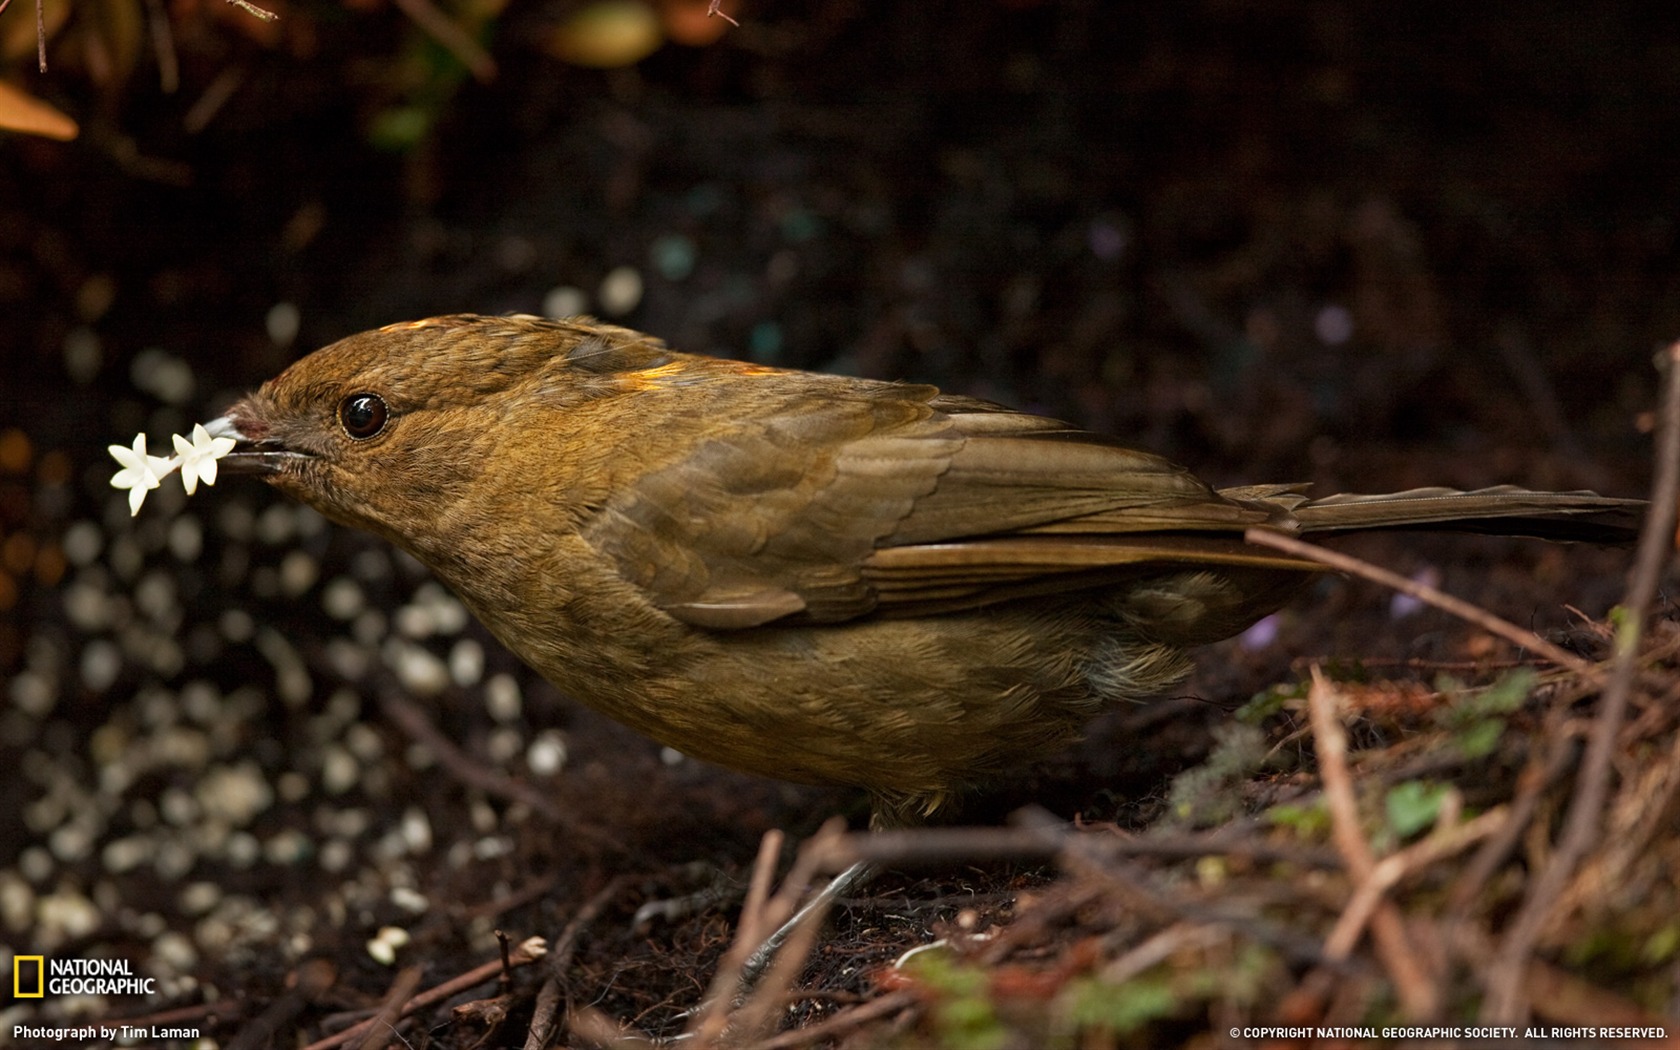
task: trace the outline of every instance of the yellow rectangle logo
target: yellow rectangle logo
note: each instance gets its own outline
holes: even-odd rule
[[[14,998],[43,998],[45,993],[45,974],[44,955],[14,956]],[[35,975],[32,992],[25,990],[24,975],[27,963],[33,963]]]

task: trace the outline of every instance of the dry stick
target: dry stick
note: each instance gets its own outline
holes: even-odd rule
[[[182,127],[189,135],[202,132],[239,89],[245,77],[244,71],[239,66],[227,66],[220,70],[182,117]]]
[[[288,977],[288,988],[226,1043],[228,1050],[255,1050],[269,1046],[281,1034],[293,1029],[296,1018],[308,1006],[317,1001],[329,991],[337,979],[337,968],[325,959],[313,959],[302,964]]]
[[[752,995],[732,1015],[727,1012],[734,1000],[736,983],[762,938],[738,938],[725,961],[732,960],[738,951],[746,952],[741,962],[719,966],[703,1010],[695,1025],[705,1024],[712,1043],[697,1039],[697,1046],[711,1045],[733,1025],[737,1025],[736,1038],[760,1025],[776,1010],[783,996],[801,970],[826,917],[826,906],[806,914],[779,948],[771,965],[760,979]],[[778,930],[795,915],[810,883],[819,872],[844,868],[844,821],[831,820],[801,846],[793,866],[777,892],[754,907],[748,924],[758,932]],[[755,888],[768,888],[768,869],[775,855],[768,837],[762,844],[753,879]]]
[[[593,844],[619,852],[625,849],[622,841],[591,826],[581,823],[560,809],[549,797],[533,786],[483,765],[458,747],[434,725],[424,710],[393,687],[388,686],[379,690],[379,701],[386,715],[415,742],[425,746],[445,770],[462,783],[493,796],[523,803],[572,834]]]
[[[1298,540],[1271,529],[1251,528],[1243,535],[1247,542],[1275,549],[1330,566],[1344,572],[1363,577],[1427,603],[1508,640],[1520,647],[1530,649],[1550,662],[1585,675],[1596,673],[1596,665],[1564,650],[1533,633],[1474,605],[1427,585],[1414,581],[1352,556]]]
[[[523,803],[551,821],[562,822],[564,815],[547,795],[494,769],[489,769],[459,748],[435,726],[422,708],[393,689],[381,689],[379,699],[386,714],[411,739],[427,748],[450,775],[467,786],[479,789],[492,796]]]
[[[629,880],[626,875],[618,875],[609,880],[603,888],[589,898],[568,923],[557,940],[546,968],[550,972],[539,993],[527,1034],[524,1050],[541,1050],[548,1045],[560,1003],[564,995],[563,977],[575,952],[578,939],[584,927],[594,921],[605,907],[618,895]]]
[[[1643,625],[1658,588],[1659,578],[1675,544],[1676,502],[1680,495],[1680,342],[1674,342],[1661,357],[1665,373],[1657,451],[1657,463],[1649,514],[1642,529],[1632,579],[1624,602],[1610,674],[1593,727],[1574,794],[1552,859],[1529,886],[1528,893],[1498,952],[1487,981],[1488,995],[1481,1012],[1483,1022],[1514,1025],[1528,1013],[1521,985],[1535,943],[1554,906],[1584,855],[1592,848],[1608,792],[1612,757],[1638,667]]]
[[[162,5],[162,0],[146,0],[147,19],[160,79],[160,89],[166,94],[174,94],[179,86],[179,64],[168,16]]]
[[[1217,855],[1239,856],[1260,861],[1285,861],[1318,868],[1339,868],[1343,861],[1332,850],[1288,847],[1257,839],[1245,839],[1228,827],[1205,833],[1129,835],[1112,834],[1106,829],[1074,833],[1055,820],[1049,826],[921,828],[850,834],[834,843],[838,859],[848,863],[864,861],[887,866],[909,863],[951,863],[983,859],[1056,857],[1066,848],[1067,838],[1077,835],[1091,855],[1106,858],[1134,857],[1187,858]]]
[[[768,970],[732,1019],[740,1035],[762,1039],[772,1032],[782,1006],[799,975],[805,967],[822,929],[832,902],[826,900],[802,916],[777,952]],[[803,893],[794,896],[791,902],[797,904]]]
[[[1069,873],[1101,886],[1106,896],[1117,898],[1128,910],[1164,919],[1181,919],[1200,924],[1227,927],[1240,935],[1273,947],[1290,960],[1317,964],[1339,973],[1356,969],[1343,960],[1328,960],[1318,940],[1298,934],[1284,925],[1274,924],[1265,916],[1248,910],[1248,903],[1227,904],[1224,896],[1216,903],[1195,899],[1180,886],[1152,883],[1148,873],[1129,863],[1105,857],[1079,837],[1064,836],[1065,847],[1059,856],[1060,865]]]
[[[453,910],[452,914],[456,922],[497,918],[510,911],[541,898],[549,893],[559,882],[558,875],[550,874],[536,879],[524,887],[505,896],[491,899],[472,905]]]
[[[1102,986],[1118,987],[1158,965],[1187,952],[1211,947],[1229,939],[1228,931],[1217,927],[1180,922],[1156,933],[1123,954],[1105,963],[1095,976]]]
[[[721,0],[710,0],[707,11],[707,17],[718,16],[733,26],[739,28],[740,24],[737,20],[721,10]],[[1,3],[0,7],[4,7]]]
[[[901,989],[840,1012],[820,1023],[784,1033],[750,1044],[753,1050],[787,1050],[833,1039],[856,1027],[915,1005],[917,1001],[916,993]]]
[[[1326,942],[1326,952],[1333,956],[1350,952],[1366,922],[1387,891],[1408,875],[1443,859],[1493,835],[1509,822],[1506,807],[1500,806],[1469,821],[1454,824],[1431,834],[1421,841],[1378,862],[1367,879],[1361,883]]]
[[[1543,791],[1564,773],[1574,756],[1575,750],[1572,739],[1564,739],[1551,719],[1551,730],[1541,732],[1551,745],[1533,756],[1519,775],[1505,825],[1487,839],[1455,881],[1448,896],[1450,917],[1455,925],[1466,921],[1470,908],[1484,885],[1514,848],[1537,811]]]
[[[504,972],[504,965],[500,958],[475,968],[417,995],[403,1005],[402,1017],[452,997],[467,989],[496,978]],[[327,1038],[308,1045],[302,1050],[332,1050],[360,1037],[372,1027],[373,1021],[368,1019]],[[531,937],[515,947],[507,965],[522,966],[532,963],[546,955],[549,947],[541,937]]]
[[[422,966],[412,965],[399,971],[382,1001],[377,1014],[366,1022],[367,1032],[356,1045],[356,1050],[383,1050],[396,1033],[396,1024],[401,1018],[404,1004],[411,998],[422,977]]]
[[[744,968],[765,937],[774,927],[769,924],[765,914],[773,872],[785,837],[779,829],[771,829],[764,834],[755,862],[747,895],[741,910],[735,939],[716,970],[700,1011],[688,1031],[700,1046],[709,1046],[722,1035],[728,1023],[728,1009]]]
[[[1637,790],[1640,813],[1624,834],[1618,836],[1611,850],[1606,851],[1607,855],[1620,861],[1618,869],[1625,872],[1632,864],[1634,858],[1644,855],[1651,840],[1671,815],[1671,804],[1680,787],[1680,733],[1671,742],[1668,757],[1650,774],[1659,782],[1653,791]]]
[[[568,1028],[575,1041],[590,1046],[609,1047],[613,1050],[654,1050],[667,1044],[657,1044],[651,1036],[612,1018],[599,1009],[585,1006],[572,1011],[568,1018]]]
[[[1023,914],[1018,912],[1011,923],[1000,928],[998,934],[979,954],[980,964],[989,969],[997,966],[1027,943],[1044,936],[1045,932],[1108,894],[1110,890],[1108,886],[1089,880],[1070,885],[1066,880],[1046,888],[1045,898]]]
[[[453,55],[481,82],[489,82],[496,75],[496,65],[488,52],[462,28],[429,0],[394,0],[395,4],[424,32]]]
[[[1448,914],[1450,923],[1463,924],[1482,888],[1517,845],[1538,809],[1544,791],[1569,769],[1577,757],[1576,737],[1587,735],[1572,729],[1563,714],[1591,690],[1578,687],[1570,690],[1559,689],[1545,724],[1534,736],[1550,746],[1535,747],[1518,780],[1508,823],[1487,841],[1455,880],[1449,895]],[[1680,649],[1680,642],[1667,646],[1661,646],[1647,654],[1646,662],[1655,667]]]
[[[226,0],[262,21],[274,21],[278,19],[278,14],[255,5],[247,0]]]
[[[1346,763],[1347,739],[1339,718],[1334,690],[1315,666],[1309,697],[1309,708],[1324,795],[1332,824],[1332,838],[1357,884],[1372,882],[1378,865],[1360,829],[1352,776]],[[1399,909],[1391,901],[1371,902],[1370,926],[1376,950],[1394,983],[1407,1016],[1417,1019],[1432,1016],[1440,999],[1407,936]],[[1335,943],[1326,942],[1325,954],[1337,962],[1349,957],[1353,944],[1350,939]]]

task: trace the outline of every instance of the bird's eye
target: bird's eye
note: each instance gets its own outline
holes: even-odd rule
[[[385,402],[379,395],[371,393],[357,393],[347,397],[341,402],[338,412],[340,424],[351,438],[361,440],[372,438],[382,431],[388,420],[388,411]]]

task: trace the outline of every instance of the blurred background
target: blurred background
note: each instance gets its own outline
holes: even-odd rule
[[[45,74],[29,0],[15,0],[0,18],[0,122],[48,133],[0,132],[0,754],[0,942],[60,954],[119,955],[165,980],[159,1001],[82,1004],[105,1016],[273,993],[299,958],[339,953],[347,986],[377,995],[388,978],[361,946],[382,927],[402,928],[435,951],[485,952],[488,897],[530,892],[519,928],[541,933],[609,872],[701,856],[740,864],[765,826],[807,827],[855,799],[716,774],[601,721],[522,671],[413,563],[236,480],[186,500],[171,481],[131,520],[104,447],[146,431],[154,449],[310,349],[364,328],[446,312],[594,313],[698,352],[938,385],[1067,418],[1176,458],[1217,484],[1309,479],[1326,490],[1504,483],[1644,494],[1654,349],[1680,332],[1680,26],[1661,5],[1032,0],[740,0],[708,20],[705,0],[287,0],[267,22],[221,0],[43,0]],[[1565,601],[1598,616],[1619,593],[1621,559],[1485,541],[1469,548],[1375,546],[1398,569],[1437,577],[1536,627],[1566,623]],[[1277,636],[1230,648],[1194,686],[1208,700],[1239,703],[1304,653],[1453,654],[1456,642],[1429,614],[1383,639],[1395,615],[1383,596],[1330,582]],[[389,713],[393,695],[415,698],[474,762],[539,791],[565,812],[545,814],[515,789],[463,785]],[[659,998],[628,979],[600,1001],[629,1015]],[[703,957],[720,935],[702,927],[673,936]],[[1158,761],[1183,764],[1202,745],[1188,738]],[[618,845],[571,837],[581,820]]]

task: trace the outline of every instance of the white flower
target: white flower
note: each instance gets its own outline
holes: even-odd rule
[[[203,424],[194,424],[191,443],[180,435],[173,435],[172,440],[179,457],[183,485],[188,495],[193,495],[200,480],[207,485],[214,485],[217,475],[217,460],[231,451],[237,442],[232,437],[212,437]]]
[[[148,491],[158,487],[162,476],[172,471],[176,465],[175,460],[147,455],[145,434],[138,434],[134,440],[132,449],[117,445],[108,446],[109,451],[122,467],[111,480],[112,487],[128,489],[131,516],[137,515]]]
[[[112,479],[112,487],[128,489],[131,515],[137,515],[148,491],[159,487],[162,478],[179,468],[187,495],[194,495],[198,482],[213,486],[217,476],[217,461],[232,451],[237,442],[232,424],[224,416],[208,425],[194,424],[191,441],[180,435],[171,435],[178,456],[168,458],[147,455],[145,434],[137,435],[131,448],[115,445],[108,446],[110,453],[122,467]]]

